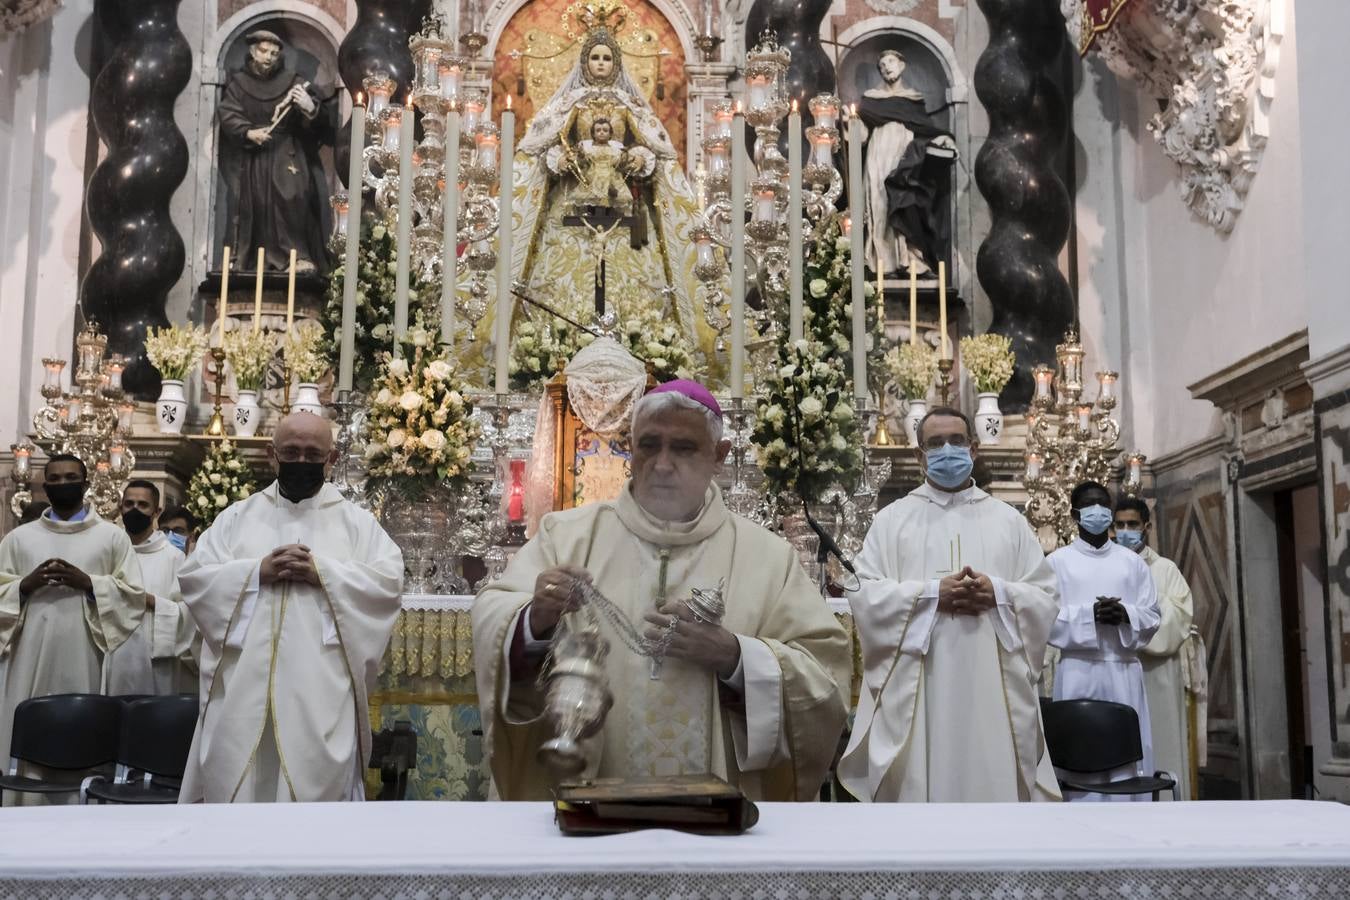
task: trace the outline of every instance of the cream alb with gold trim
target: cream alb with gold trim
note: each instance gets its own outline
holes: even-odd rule
[[[926,802],[1060,800],[1060,793],[1045,743],[1036,688],[1050,632],[1058,610],[1056,581],[1033,532],[1018,511],[975,486],[951,494],[924,484],[877,514],[856,564],[863,588],[850,599],[863,657],[864,677],[851,739],[837,770],[842,784],[860,800]],[[978,616],[938,614],[937,581],[968,566],[993,580],[997,607]]]
[[[275,484],[228,509],[208,528],[180,573],[181,593],[203,637],[201,666],[203,703],[180,798],[182,802],[287,801],[329,801],[360,799],[371,737],[367,699],[399,611],[403,570],[402,553],[370,514],[346,500],[328,483],[313,497],[295,504],[281,497]],[[301,582],[258,583],[261,560],[276,548],[295,542],[309,547],[320,576],[320,588]]]
[[[475,672],[495,790],[504,800],[548,799],[552,784],[534,754],[551,735],[542,717],[542,695],[532,678],[511,677],[511,646],[521,612],[530,601],[538,573],[561,564],[581,565],[593,575],[597,588],[636,624],[656,608],[659,595],[678,600],[723,581],[726,611],[721,625],[739,637],[745,691],[738,697],[711,672],[673,659],[664,660],[659,679],[650,678],[651,661],[628,651],[608,622],[600,628],[613,647],[605,663],[615,702],[602,733],[586,742],[590,777],[629,777],[711,773],[738,785],[751,799],[806,800],[817,794],[834,754],[847,712],[850,659],[849,638],[802,569],[793,550],[782,539],[728,511],[714,485],[698,518],[684,525],[659,522],[644,513],[626,486],[617,499],[545,516],[535,537],[517,554],[501,578],[480,592],[473,609]]]
[[[105,662],[106,691],[111,694],[167,694],[197,691],[197,669],[195,657],[196,630],[183,604],[178,586],[178,572],[185,560],[183,552],[169,543],[162,532],[155,531],[141,543],[133,545],[140,565],[146,594],[155,598],[154,610],[147,610],[141,625],[122,646],[108,656]]]

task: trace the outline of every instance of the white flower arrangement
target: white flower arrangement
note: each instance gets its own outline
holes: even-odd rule
[[[412,332],[404,343],[404,357],[395,358],[386,352],[381,376],[377,380],[367,417],[368,439],[365,455],[370,489],[390,489],[407,497],[422,496],[438,484],[462,483],[469,475],[473,450],[479,436],[479,424],[470,417],[474,409],[459,385],[453,365],[429,341],[415,342]]]
[[[991,333],[960,338],[961,361],[974,382],[978,393],[1000,393],[1013,376],[1016,359],[1008,336]]]
[[[147,358],[165,380],[186,380],[191,371],[201,360],[208,346],[207,332],[201,326],[168,326],[163,328],[149,328],[144,342]]]
[[[267,370],[276,351],[276,341],[271,333],[261,330],[255,331],[249,328],[240,328],[226,333],[224,344],[226,357],[233,369],[238,389],[256,391],[262,388]]]
[[[324,349],[324,329],[316,322],[301,322],[284,337],[284,353],[291,370],[300,383],[318,383],[329,370],[330,364]]]
[[[657,309],[643,306],[623,323],[621,341],[628,350],[648,364],[653,377],[659,382],[696,378],[703,374],[703,368],[695,359],[693,347],[679,327]]]
[[[223,440],[213,446],[191,479],[187,489],[186,506],[200,522],[203,530],[232,503],[245,499],[254,493],[257,487],[250,469],[240,456],[234,444],[227,440]]]
[[[822,343],[837,354],[851,353],[852,331],[852,281],[850,241],[842,235],[842,215],[836,214],[820,224],[817,238],[808,250],[803,276],[803,314],[804,334],[808,339]],[[878,297],[873,282],[864,283],[864,297],[867,302],[865,325],[867,340],[867,362],[872,389],[881,390],[883,384],[877,376],[882,369],[885,344],[883,298]],[[782,330],[787,331],[787,304],[782,304]],[[851,380],[851,369],[846,373]]]
[[[765,380],[766,392],[758,399],[756,425],[752,436],[767,485],[775,493],[791,492],[806,502],[817,502],[833,484],[849,486],[856,480],[862,465],[861,438],[842,358],[817,341],[801,340],[778,347],[778,363]]]
[[[887,354],[885,358],[886,367],[901,393],[907,400],[920,400],[925,398],[938,373],[938,356],[935,350],[925,342],[910,344],[902,344]]]
[[[508,365],[510,385],[513,390],[529,392],[535,385],[547,382],[563,369],[576,353],[593,341],[593,336],[563,323],[542,325],[526,319],[515,324]]]

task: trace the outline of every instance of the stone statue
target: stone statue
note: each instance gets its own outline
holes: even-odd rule
[[[858,111],[866,131],[865,174],[869,232],[867,242],[868,263],[885,274],[913,269],[921,274],[936,269],[938,260],[946,258],[950,236],[949,218],[944,208],[950,189],[950,167],[956,158],[955,138],[936,123],[921,93],[907,86],[901,78],[906,63],[900,52],[890,48],[879,55],[878,66],[884,85],[864,91]]]
[[[226,239],[235,249],[236,258],[252,262],[257,247],[265,247],[265,269],[287,270],[291,248],[297,251],[297,273],[323,273],[329,268],[322,222],[326,183],[318,153],[322,144],[332,143],[336,127],[336,108],[332,90],[317,87],[283,64],[284,43],[274,32],[259,29],[246,36],[250,52],[243,69],[230,74],[218,112],[223,139],[238,156],[238,184]]]

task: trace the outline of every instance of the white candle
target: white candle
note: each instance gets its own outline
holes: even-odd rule
[[[359,264],[359,251],[361,224],[362,190],[363,184],[366,110],[358,92],[352,111],[348,186],[349,206],[345,253],[342,318],[339,353],[339,368],[338,391],[352,391],[353,381],[355,316]]]
[[[230,269],[230,246],[224,246],[222,257],[222,269],[220,295],[218,306],[218,321],[221,346],[223,346],[223,340],[226,328],[226,313],[228,298],[228,288]]]
[[[866,377],[866,307],[864,269],[864,228],[859,224],[865,219],[857,214],[863,211],[864,195],[862,157],[862,123],[855,110],[848,123],[849,142],[848,146],[850,217],[855,223],[850,232],[851,270],[853,375],[855,396],[861,402],[868,397]]]
[[[458,110],[452,109],[446,116],[445,163],[445,175],[446,181],[443,199],[443,245],[441,315],[441,341],[453,349],[454,345],[455,310],[457,286],[457,235],[458,229],[460,158],[459,150],[461,117]]]
[[[408,329],[408,312],[411,266],[412,192],[415,173],[413,167],[414,123],[415,117],[410,98],[401,118],[399,179],[396,242],[396,269],[394,319],[394,351],[397,356],[401,351],[401,341]]]
[[[945,261],[940,260],[938,264],[939,288],[939,320],[940,342],[940,358],[945,359],[949,358],[948,324],[947,315],[946,290],[946,278]]]
[[[788,122],[789,190],[788,221],[790,265],[789,328],[790,339],[795,341],[803,337],[803,268],[804,262],[802,226],[803,209],[802,186],[802,119],[794,99]]]
[[[289,336],[293,326],[295,298],[295,285],[297,261],[297,251],[293,248],[290,252],[289,257],[286,326],[286,331]]]
[[[910,268],[909,306],[910,340],[910,345],[917,345],[918,341],[917,312],[917,272],[912,264]]]
[[[501,176],[500,180],[497,285],[498,291],[495,328],[495,393],[506,394],[508,385],[508,366],[512,303],[511,282],[513,268],[512,261],[512,210],[514,138],[515,116],[510,107],[510,96],[503,114],[501,128]]]
[[[746,189],[744,118],[738,113],[733,117],[732,128],[731,173],[730,199],[731,203],[731,291],[729,317],[731,334],[730,394],[733,399],[743,398],[744,392],[745,315],[744,309],[745,293],[745,224],[743,212]]]
[[[257,249],[257,258],[255,284],[255,302],[253,318],[253,330],[255,334],[261,330],[261,319],[263,288],[263,274],[265,259],[265,250],[262,246]]]
[[[712,0],[703,0],[703,35],[708,36],[713,35],[713,5]]]

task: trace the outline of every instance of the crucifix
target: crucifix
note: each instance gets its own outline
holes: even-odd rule
[[[595,249],[594,310],[597,323],[604,319],[606,306],[606,253],[609,236],[622,225],[628,227],[631,235],[635,235],[635,215],[624,213],[614,207],[580,206],[574,208],[573,214],[564,216],[563,225],[587,228],[593,236]]]

